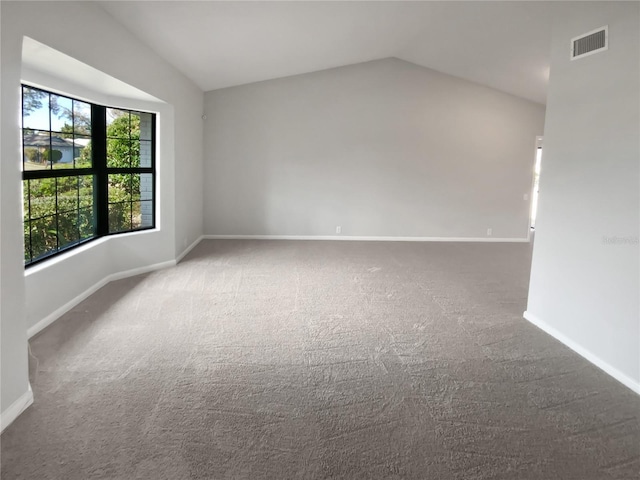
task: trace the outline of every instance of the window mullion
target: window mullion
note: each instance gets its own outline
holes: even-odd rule
[[[99,105],[92,105],[92,127],[91,132],[92,136],[91,140],[92,146],[92,160],[95,171],[95,186],[94,190],[95,198],[94,202],[96,218],[96,232],[97,236],[103,236],[108,234],[108,178],[107,169],[106,108]]]

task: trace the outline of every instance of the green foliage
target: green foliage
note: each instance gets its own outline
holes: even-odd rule
[[[83,148],[80,155],[76,160],[76,165],[83,165],[77,168],[90,168],[92,163],[92,152],[91,143],[89,142],[86,147]]]
[[[109,138],[107,148],[107,161],[109,167],[139,167],[140,145],[140,117],[137,115],[122,115],[114,119],[107,127],[107,137]]]
[[[42,156],[46,160],[44,161],[48,161],[52,163],[57,163],[62,159],[63,155],[63,154],[60,150],[56,150],[44,149]]]
[[[62,151],[56,149],[52,150],[43,147],[37,148],[33,147],[25,148],[25,154],[26,160],[32,163],[45,164],[48,162],[55,164],[59,162],[62,159],[63,155]],[[70,169],[72,166],[70,164]]]
[[[28,161],[34,163],[40,163],[41,161],[41,156],[39,151],[37,148],[29,147],[25,149],[25,154],[27,158]]]
[[[109,189],[109,232],[115,232],[129,230],[131,227],[131,198],[124,189],[116,184],[112,184],[110,180]]]
[[[107,126],[107,166],[110,168],[127,168],[140,166],[140,120],[139,116],[131,115],[131,127],[129,124],[129,115],[124,115],[116,118]],[[91,165],[92,157],[92,147],[90,142],[82,151],[78,161],[85,165]],[[126,187],[130,195],[134,190],[139,191],[139,181]],[[116,182],[123,186],[127,182]]]
[[[140,140],[140,116],[135,114],[130,115],[124,114],[125,115],[120,115],[112,119],[111,123],[107,126],[107,136],[110,138],[117,138],[129,140]]]
[[[25,259],[29,261],[29,246],[34,258],[77,241],[82,238],[87,238],[93,235],[93,178],[89,176],[71,176],[69,177],[52,178],[24,181],[24,209]]]

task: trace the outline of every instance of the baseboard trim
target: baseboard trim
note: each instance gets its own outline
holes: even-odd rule
[[[526,310],[522,316],[528,321],[568,347],[621,383],[636,393],[640,395],[640,383],[609,364],[587,349],[578,344],[556,329]]]
[[[107,277],[107,283],[114,281],[142,274],[164,269],[172,267],[176,265],[176,260],[170,260],[158,263],[124,271],[112,274]]]
[[[50,325],[56,320],[70,310],[108,283],[110,280],[109,276],[104,278],[65,304],[55,310],[27,330],[27,336],[29,339]]]
[[[194,248],[204,239],[204,235],[201,235],[189,246],[180,254],[177,256],[176,260],[176,264],[180,262],[190,251]]]
[[[203,239],[243,239],[266,240],[319,240],[342,241],[376,241],[399,242],[504,242],[513,243],[511,242],[523,243],[530,242],[529,238],[507,238],[485,237],[406,237],[384,236],[337,236],[329,235],[325,236],[285,235],[204,235]]]
[[[171,267],[177,265],[175,260],[168,261],[141,267],[111,274],[96,283],[83,292],[48,315],[27,330],[27,335],[29,339],[37,334],[98,290],[112,281],[118,280]]]
[[[22,414],[27,408],[33,404],[34,399],[32,390],[30,384],[28,384],[28,390],[22,395],[0,414],[0,432],[2,432]]]

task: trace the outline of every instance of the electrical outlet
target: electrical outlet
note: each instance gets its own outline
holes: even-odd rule
[[[487,236],[492,236],[492,228],[488,228],[487,231]]]
[[[524,194],[523,196],[523,200],[526,201],[529,199],[529,195],[528,194]]]
[[[341,234],[341,226],[336,226],[336,234]]]

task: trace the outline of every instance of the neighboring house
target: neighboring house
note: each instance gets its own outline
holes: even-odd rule
[[[73,143],[74,147],[74,158],[75,158],[79,157],[82,151],[91,141],[89,138],[74,138],[73,141],[69,140],[65,141]]]
[[[78,157],[83,149],[90,140],[80,139],[75,140],[65,139],[59,136],[53,135],[50,138],[48,134],[36,133],[25,135],[23,139],[23,145],[28,158],[35,163],[43,163],[47,160],[45,156],[46,150],[50,148],[61,152],[62,156],[57,163],[72,163],[75,157]],[[29,155],[29,149],[32,149],[33,153]]]

